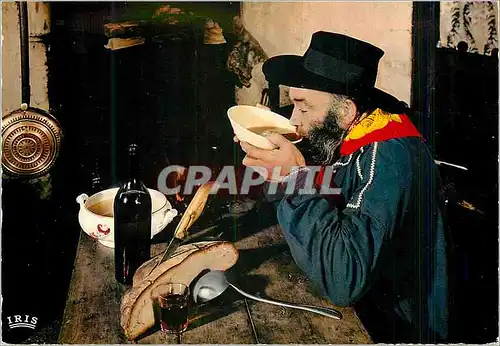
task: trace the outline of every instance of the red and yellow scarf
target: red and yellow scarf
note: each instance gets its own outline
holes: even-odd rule
[[[410,137],[418,137],[423,138],[422,136],[406,114],[392,114],[377,108],[377,109],[368,115],[363,115],[359,121],[351,129],[341,145],[340,152],[341,157],[349,155],[357,151],[362,147],[373,143],[397,138]],[[316,177],[315,181],[318,186],[322,184],[324,172],[324,166]]]
[[[392,114],[377,108],[371,114],[363,116],[348,133],[341,146],[340,151],[341,156],[350,155],[362,147],[372,143],[398,138],[409,137],[422,137],[422,136],[406,114]]]

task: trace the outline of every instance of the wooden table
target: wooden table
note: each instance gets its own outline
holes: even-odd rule
[[[114,280],[113,250],[103,246],[82,232],[79,242],[72,279],[70,286],[58,343],[76,343],[80,344],[103,343],[130,343],[125,339],[119,323],[119,308],[124,288]],[[238,280],[240,287],[250,293],[280,300],[308,304],[334,307],[328,301],[317,294],[310,283],[294,263],[278,226],[272,226],[234,242],[241,253],[236,269],[241,273]],[[336,308],[343,313],[343,320],[335,320],[315,314],[247,300],[259,342],[271,344],[294,343],[311,344],[315,343],[328,344],[366,344],[372,341],[352,308]],[[249,344],[256,343],[248,317],[244,299],[232,290],[227,290],[216,304],[207,304],[203,309],[210,312],[209,317],[194,322],[182,337],[182,343],[237,344]],[[167,338],[158,331],[135,341],[150,344],[177,343],[174,338]],[[155,244],[152,249],[153,254],[161,252],[166,244]],[[196,315],[201,312],[196,309],[189,314]]]

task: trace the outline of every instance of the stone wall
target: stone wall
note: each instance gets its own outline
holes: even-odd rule
[[[385,54],[380,63],[377,86],[410,104],[411,86],[411,53],[412,2],[349,3],[337,2],[275,2],[271,3],[251,2],[244,2],[242,6],[242,17],[244,26],[255,38],[269,57],[282,54],[295,54],[302,55],[308,47],[312,33],[321,30],[343,33],[374,44],[384,50]],[[242,104],[254,104],[260,100],[261,90],[265,87],[266,83],[259,63],[252,72],[253,78],[251,87],[244,87],[237,90],[237,103]]]

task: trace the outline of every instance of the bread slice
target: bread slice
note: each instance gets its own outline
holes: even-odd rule
[[[182,283],[189,286],[193,280],[205,269],[226,271],[237,262],[238,252],[233,243],[222,241],[196,243],[180,246],[170,259],[161,264],[149,275],[146,275],[156,262],[156,258],[145,263],[139,268],[134,277],[133,287],[125,292],[121,305],[121,325],[128,339],[133,341],[149,330],[155,324],[152,302],[150,295],[153,289],[160,284],[171,282]]]

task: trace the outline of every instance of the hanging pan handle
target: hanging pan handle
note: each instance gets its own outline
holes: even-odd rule
[[[29,44],[29,39],[28,16],[28,12],[27,1],[22,1],[18,3],[20,26],[20,36],[21,58],[21,70],[22,92],[22,103],[27,106],[21,108],[29,107],[30,101],[30,79]]]

